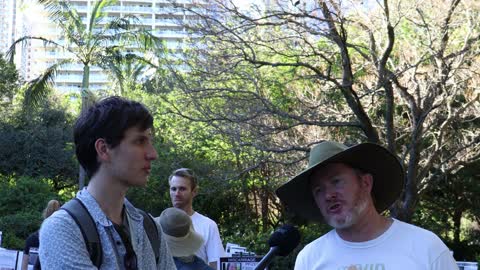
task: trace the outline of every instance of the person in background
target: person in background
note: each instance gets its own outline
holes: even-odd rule
[[[186,212],[191,218],[195,231],[201,235],[205,241],[201,248],[196,253],[196,255],[209,264],[212,268],[217,269],[217,263],[221,257],[225,256],[225,253],[220,236],[217,224],[211,219],[193,210],[193,199],[198,193],[198,182],[193,170],[186,168],[181,168],[174,171],[169,177],[170,195],[173,206]]]
[[[28,265],[35,266],[38,257],[39,239],[39,230],[31,234],[26,240],[24,249],[23,254],[21,270],[28,270]],[[56,200],[50,200],[47,204],[46,208],[43,210],[42,217],[44,220],[50,216],[61,207],[60,202]],[[32,253],[36,253],[34,257],[29,255],[32,250]]]
[[[310,152],[309,166],[305,170],[277,189],[277,195],[288,210],[307,220],[328,223],[334,229],[304,247],[297,256],[294,270],[342,269],[355,270],[365,269],[412,270],[454,270],[458,268],[447,246],[433,233],[421,228],[381,214],[398,199],[404,187],[404,170],[397,157],[380,145],[369,143],[364,143],[349,147],[336,142],[325,141],[312,148]]]
[[[177,270],[214,270],[195,254],[204,242],[203,238],[193,229],[191,218],[183,210],[171,207],[164,210],[159,217],[155,218],[156,222],[160,224],[166,241],[175,263]]]

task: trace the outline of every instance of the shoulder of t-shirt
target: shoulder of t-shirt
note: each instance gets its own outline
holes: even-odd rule
[[[216,224],[216,222],[210,218],[204,215],[199,213],[196,210],[193,215],[191,217],[193,218],[194,216],[199,219],[204,219],[202,220],[207,222]]]
[[[432,238],[438,238],[438,236],[434,233],[428,230],[418,226],[405,222],[395,219],[394,218],[395,225],[400,229],[412,233],[416,234],[419,237]]]
[[[424,257],[429,257],[432,262],[436,261],[443,256],[447,257],[451,256],[449,248],[446,245],[436,234],[426,229],[404,222],[396,220],[399,226],[403,227],[403,232],[398,232],[403,234],[403,238],[408,234],[415,243],[421,243],[421,245],[416,244],[412,246],[415,254],[420,254],[425,251]],[[447,260],[453,260],[453,257]]]
[[[318,249],[316,248],[320,245],[322,245],[331,240],[334,236],[335,230],[330,230],[330,231],[319,237],[308,244],[303,248],[301,252],[305,252],[309,250],[310,249]]]
[[[60,210],[55,212],[48,218],[44,220],[41,226],[39,235],[52,234],[56,234],[61,231],[71,231],[80,232],[78,227],[72,217],[65,211]]]
[[[448,249],[441,239],[433,232],[418,226],[398,220],[394,219],[396,225],[400,231],[394,233],[401,234],[403,238],[409,236],[413,238],[417,243],[422,243],[428,247],[426,248],[434,248],[442,252],[446,249]]]

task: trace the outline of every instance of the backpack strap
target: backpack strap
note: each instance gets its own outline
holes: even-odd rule
[[[146,232],[152,248],[154,252],[155,256],[155,260],[158,265],[159,260],[159,256],[160,240],[156,223],[153,219],[149,214],[142,210],[137,208],[138,211],[142,214],[143,218],[143,225]]]
[[[74,198],[63,205],[61,209],[65,210],[73,219],[75,221],[81,232],[88,252],[91,260],[94,265],[99,269],[102,262],[103,252],[99,235],[96,226],[95,222],[83,203],[77,198]]]
[[[90,214],[83,203],[78,198],[74,198],[66,203],[60,208],[64,210],[73,218],[80,230],[84,239],[91,260],[96,267],[99,269],[102,263],[103,253],[100,238],[94,221]],[[151,215],[140,209],[137,209],[143,217],[143,225],[155,255],[155,260],[158,265],[160,254],[160,240],[156,224]]]

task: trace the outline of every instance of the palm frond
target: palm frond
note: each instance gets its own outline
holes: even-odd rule
[[[6,53],[6,58],[9,62],[13,62],[16,51],[16,47],[19,43],[20,44],[24,47],[28,46],[28,41],[35,40],[39,40],[43,42],[45,46],[48,44],[63,48],[64,47],[60,44],[54,41],[47,39],[43,37],[31,36],[24,36],[20,38],[16,40],[15,40]]]
[[[62,4],[63,3],[62,1],[54,0],[38,0],[40,4],[41,4],[46,8],[47,12],[49,15],[49,17],[55,21],[56,21],[64,16],[61,14],[64,12]]]
[[[133,62],[137,63],[153,68],[158,68],[158,66],[149,59],[146,58],[135,53],[129,53],[131,54],[127,54],[127,56],[129,59],[129,61],[133,63]]]
[[[84,37],[87,35],[86,31],[86,27],[82,20],[82,18],[79,14],[78,11],[69,4],[65,4],[65,10],[63,14],[62,22],[59,26],[65,30],[64,35],[69,43],[73,43],[77,45],[82,44],[86,38]]]
[[[137,63],[139,62],[135,63],[133,67],[132,68],[131,74],[132,78],[137,78],[141,76],[144,72],[144,71],[147,67],[148,66],[144,63]]]
[[[111,35],[124,33],[129,30],[134,22],[132,22],[133,18],[137,18],[134,16],[128,16],[124,17],[118,17],[111,20],[107,22],[107,23],[104,27],[105,32],[110,34]]]
[[[122,68],[123,58],[120,53],[116,55],[106,58],[104,58],[101,65],[104,69],[108,71],[112,74],[114,78],[120,82],[124,80],[125,79],[123,73]]]
[[[149,31],[142,31],[134,34],[137,37],[139,48],[146,50],[157,47],[162,46],[164,46],[165,40],[161,38],[156,36],[152,33]]]
[[[27,83],[27,88],[25,92],[24,106],[27,107],[31,106],[36,108],[41,102],[45,100],[51,92],[54,84],[54,79],[58,70],[64,65],[72,62],[69,60],[64,60],[54,64],[46,69],[41,75],[31,81]]]
[[[94,6],[92,9],[90,20],[88,26],[88,31],[90,35],[93,33],[95,27],[99,25],[100,20],[101,20],[107,15],[104,11],[107,7],[111,6],[117,2],[116,0],[98,0],[100,1],[96,1]]]

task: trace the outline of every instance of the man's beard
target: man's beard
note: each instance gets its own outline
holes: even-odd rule
[[[345,229],[350,227],[356,223],[360,217],[367,207],[368,201],[366,194],[358,192],[356,197],[355,204],[352,209],[348,210],[348,212],[339,217],[337,216],[328,216],[325,221],[331,226],[336,229]]]

